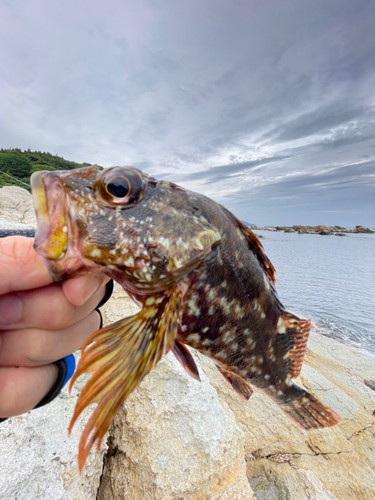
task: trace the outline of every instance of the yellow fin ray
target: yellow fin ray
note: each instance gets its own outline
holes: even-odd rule
[[[69,428],[69,433],[75,422],[86,406],[93,402],[99,402],[82,433],[79,448],[79,470],[81,471],[94,441],[98,440],[98,446],[120,406],[150,370],[154,367],[164,354],[173,347],[180,315],[182,293],[176,286],[172,288],[157,295],[161,300],[143,308],[138,314],[124,319],[106,327],[93,334],[83,346],[82,355],[70,384],[70,388],[81,374],[88,373],[93,374],[82,390],[79,396]]]

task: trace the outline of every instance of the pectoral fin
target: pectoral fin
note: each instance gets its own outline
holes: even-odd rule
[[[144,308],[137,314],[124,319],[102,329],[91,336],[82,348],[82,355],[70,384],[70,389],[78,377],[84,373],[92,373],[91,377],[84,387],[78,399],[69,428],[70,432],[77,418],[87,405],[93,402],[99,402],[85,427],[80,440],[78,462],[80,472],[82,470],[89,452],[94,442],[98,439],[98,447],[112,420],[121,405],[129,395],[166,352],[171,349],[174,343],[180,313],[182,293],[176,286],[162,293],[146,299]]]

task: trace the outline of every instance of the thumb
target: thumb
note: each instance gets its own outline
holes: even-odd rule
[[[0,240],[0,296],[13,291],[26,290],[46,286],[54,281],[49,274],[47,269],[33,248],[34,239],[25,237],[16,236],[14,237],[8,237]]]

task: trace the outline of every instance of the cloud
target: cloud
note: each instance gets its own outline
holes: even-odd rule
[[[360,165],[375,158],[374,124],[375,38],[373,27],[375,3],[348,0],[304,2],[293,0],[245,1],[211,0],[196,2],[108,0],[105,5],[99,0],[67,0],[63,2],[34,0],[30,2],[4,1],[0,3],[0,146],[27,148],[49,151],[77,161],[86,161],[103,165],[133,165],[161,178],[168,179],[227,203],[234,212],[246,220],[249,211],[262,207],[257,223],[271,224],[282,218],[286,224],[295,217],[295,207],[306,207],[299,214],[306,224],[324,204],[343,213],[346,199],[356,201],[362,218],[375,225],[375,207],[371,204],[372,174],[363,174],[357,179],[350,165]],[[345,214],[340,225],[351,224],[354,219]]]
[[[183,174],[182,180],[201,180],[206,183],[220,181],[236,175],[237,174],[251,171],[263,165],[269,164],[273,162],[279,162],[288,158],[288,156],[276,156],[274,157],[264,158],[256,160],[244,162],[233,163],[210,168],[210,169],[192,173],[190,174]]]

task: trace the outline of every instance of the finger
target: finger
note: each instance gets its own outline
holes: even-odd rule
[[[53,282],[52,278],[49,274],[47,269],[33,248],[34,239],[25,237],[15,236],[15,237],[0,238],[0,267],[1,271],[0,290],[0,295],[17,290],[26,290],[45,286]]]
[[[22,302],[22,311],[21,316],[18,321],[10,325],[5,324],[3,319],[0,315],[0,328],[12,330],[30,328],[39,328],[45,330],[60,330],[71,326],[90,314],[105,295],[105,286],[101,286],[82,306],[76,306],[68,302],[60,284],[52,284],[48,286],[30,291],[20,292],[10,295]],[[8,296],[4,296],[0,298],[0,311],[1,309],[1,304]]]
[[[83,344],[91,334],[98,330],[100,326],[100,316],[97,311],[93,311],[90,315],[68,328],[56,331],[51,331],[36,329],[11,330],[2,332],[0,336],[0,367],[6,367],[16,366],[31,367],[39,365],[52,363],[72,353],[81,348]]]
[[[31,368],[19,367],[0,368],[0,418],[18,415],[26,412],[34,408],[48,393],[56,382],[58,374],[58,367],[54,364]]]
[[[86,302],[91,295],[99,288],[107,284],[110,280],[110,278],[104,275],[95,275],[91,273],[75,278],[70,279],[62,283],[62,288],[65,295],[67,299],[70,303],[74,305],[79,306]]]

